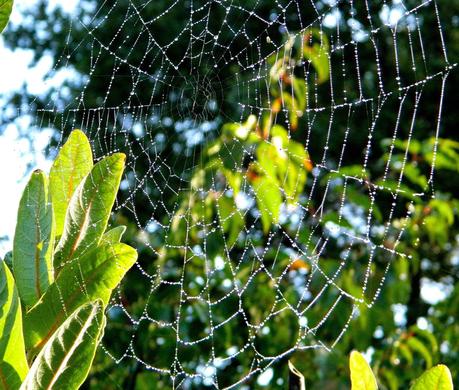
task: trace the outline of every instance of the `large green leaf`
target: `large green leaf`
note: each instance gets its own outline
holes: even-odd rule
[[[80,307],[63,323],[51,337],[37,357],[20,389],[25,390],[35,390],[48,389],[59,390],[78,389],[85,379],[90,369],[101,334],[105,325],[103,302],[99,300]]]
[[[303,45],[302,52],[304,57],[311,62],[317,74],[317,79],[318,83],[322,83],[328,80],[330,75],[330,63],[329,44],[327,36],[320,30],[314,28],[306,31],[303,37]]]
[[[433,359],[432,353],[433,351],[426,346],[421,340],[416,337],[412,336],[407,339],[406,344],[412,351],[416,351],[420,354],[421,354],[424,359],[426,363],[426,368],[430,368],[432,367]]]
[[[112,244],[121,242],[121,240],[123,236],[126,231],[127,227],[122,225],[114,228],[106,232],[102,237],[101,243],[112,243]]]
[[[137,252],[132,248],[124,244],[105,243],[85,253],[78,261],[74,261],[66,265],[62,270],[55,281],[41,299],[26,315],[24,321],[24,332],[27,349],[31,349],[31,355],[39,351],[61,324],[65,321],[66,317],[82,304],[99,298],[103,300],[104,304],[108,303],[112,291],[120,282],[125,274],[135,262],[137,258]]]
[[[93,160],[91,148],[89,141],[84,133],[79,130],[75,130],[70,135],[67,141],[61,149],[50,170],[50,191],[52,198],[56,224],[56,235],[61,236],[63,232],[66,213],[70,200],[74,192],[80,183],[90,172],[93,166]]]
[[[33,172],[20,200],[13,249],[13,271],[21,300],[27,306],[33,306],[43,294],[53,280],[53,256],[55,231],[52,206],[49,199],[47,178],[42,171],[37,170]]]
[[[11,13],[14,1],[12,0],[0,0],[0,33],[3,31],[7,24]]]
[[[55,268],[59,271],[62,266],[79,256],[91,247],[98,244],[107,226],[108,221],[117,193],[124,168],[125,158],[125,154],[117,153],[105,158],[94,166],[89,175],[85,177],[76,190],[71,199],[66,215],[64,231],[56,249],[55,262]]]
[[[22,316],[20,302],[18,294],[12,274],[4,262],[0,262],[0,388],[5,389],[17,389],[27,373],[28,367],[26,359],[23,335],[22,330]]]
[[[411,390],[453,390],[453,384],[451,374],[448,368],[444,365],[437,365],[427,371],[419,377],[411,388]]]
[[[231,248],[237,240],[240,234],[244,227],[245,222],[240,210],[238,210],[235,203],[233,198],[224,195],[217,199],[217,203],[219,211],[218,214],[221,226],[224,232],[228,234],[226,245]]]
[[[272,224],[277,224],[279,220],[280,208],[282,204],[282,195],[277,183],[265,176],[262,176],[255,179],[252,184],[255,194],[259,211],[260,211],[263,230],[266,234],[268,232]]]
[[[351,377],[352,390],[377,390],[378,388],[376,380],[372,371],[369,365],[365,359],[360,353],[356,351],[352,351],[349,362]]]

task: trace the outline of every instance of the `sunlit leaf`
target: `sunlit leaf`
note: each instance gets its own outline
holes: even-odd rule
[[[400,353],[405,359],[408,363],[410,366],[413,362],[413,354],[410,348],[404,343],[400,343],[397,347],[397,349]]]
[[[14,1],[12,0],[0,0],[0,33],[3,31],[7,24],[11,13],[12,11]]]
[[[107,243],[111,243],[113,244],[121,242],[121,240],[123,236],[126,231],[126,226],[118,226],[108,231],[103,235],[101,240],[101,244]]]
[[[356,351],[353,351],[350,356],[349,367],[350,365],[351,378],[352,390],[374,390],[378,389],[376,379],[368,363],[363,356],[363,355]]]
[[[28,367],[25,352],[24,342],[22,330],[22,319],[21,306],[17,290],[11,273],[6,264],[0,261],[0,388],[5,389],[17,389],[27,373]]]
[[[48,180],[42,171],[37,170],[33,172],[30,179],[25,188],[19,204],[18,214],[13,246],[13,270],[16,282],[21,299],[25,305],[30,306],[34,305],[53,281],[53,259],[55,228],[53,216],[53,210],[50,202],[48,190]]]
[[[453,386],[451,374],[448,368],[444,365],[437,365],[427,371],[419,377],[411,388],[411,390],[453,390]]]
[[[50,389],[57,390],[78,389],[85,380],[91,366],[100,337],[105,325],[104,308],[102,301],[98,300],[78,308],[55,332],[38,355],[20,389],[25,390]]]
[[[217,203],[219,210],[218,214],[220,221],[220,223],[224,231],[228,236],[226,244],[230,247],[235,243],[244,226],[244,219],[240,212],[236,206],[233,198],[225,196],[221,196],[217,201]]]
[[[261,214],[261,219],[264,233],[268,232],[272,224],[277,224],[279,219],[280,209],[282,202],[282,198],[280,190],[277,184],[272,180],[266,177],[257,177],[252,183],[259,211]]]
[[[55,259],[55,268],[58,269],[73,259],[79,257],[82,253],[93,245],[97,245],[103,234],[106,228],[117,193],[124,168],[125,158],[125,154],[117,153],[105,158],[95,165],[88,176],[81,182],[73,195],[68,208],[65,221],[65,228],[56,250]]]
[[[330,73],[329,44],[327,36],[321,30],[315,29],[309,29],[304,33],[303,40],[303,56],[312,63],[317,74],[317,79],[318,83],[322,83],[328,80]]]
[[[416,351],[425,359],[427,368],[433,367],[432,366],[433,359],[431,353],[431,352],[418,338],[414,337],[409,337],[406,342],[407,345],[414,351]]]
[[[56,225],[56,234],[58,237],[62,235],[64,227],[64,223],[67,210],[71,197],[80,183],[90,172],[93,166],[93,160],[91,148],[89,141],[85,134],[79,130],[74,130],[70,135],[67,141],[60,150],[58,155],[53,164],[50,171],[50,191],[53,203]]]
[[[66,318],[68,314],[74,311],[77,307],[94,299],[101,299],[107,304],[113,289],[119,284],[126,272],[130,269],[137,259],[137,252],[132,248],[124,244],[107,243],[95,248],[84,254],[81,258],[65,265],[55,281],[41,299],[26,315],[24,319],[24,330],[26,346],[32,349],[32,354],[39,351]]]

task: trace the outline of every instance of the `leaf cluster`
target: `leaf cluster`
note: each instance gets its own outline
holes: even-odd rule
[[[25,188],[20,201],[12,251],[1,264],[0,275],[0,375],[2,379],[2,389],[78,389],[85,380],[104,330],[106,321],[104,313],[112,292],[137,259],[137,253],[133,248],[120,242],[124,229],[120,227],[106,231],[109,219],[124,168],[124,154],[114,154],[104,158],[94,165],[90,144],[83,132],[75,130],[61,149],[51,168],[49,177],[40,169],[33,172]]]

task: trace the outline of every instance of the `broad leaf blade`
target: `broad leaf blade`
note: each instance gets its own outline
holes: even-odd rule
[[[102,238],[101,243],[111,243],[113,244],[121,242],[121,240],[123,236],[126,231],[126,226],[118,226],[108,231],[104,234]]]
[[[376,379],[369,365],[363,356],[357,351],[353,351],[350,356],[349,366],[350,366],[352,390],[378,390]]]
[[[255,194],[258,207],[261,214],[261,219],[264,233],[267,234],[272,224],[277,224],[279,220],[280,210],[282,203],[282,195],[277,183],[265,176],[262,176],[255,179],[252,184]]]
[[[0,388],[5,389],[17,389],[27,373],[28,367],[25,352],[24,342],[22,330],[22,315],[18,292],[15,286],[13,277],[10,271],[4,262],[0,262],[0,360]]]
[[[89,248],[98,244],[107,226],[108,221],[117,193],[124,168],[125,158],[124,154],[118,153],[105,158],[94,166],[90,173],[80,184],[73,195],[68,208],[65,221],[65,228],[59,243],[56,249],[55,264],[55,268],[58,270],[73,259],[77,258]]]
[[[108,303],[112,291],[120,282],[125,274],[135,262],[137,258],[137,252],[132,248],[124,244],[114,244],[108,243],[92,249],[78,260],[68,264],[63,268],[56,280],[41,299],[26,315],[24,321],[24,332],[27,349],[32,349],[31,354],[37,353],[57,329],[66,319],[67,315],[83,304],[98,298],[103,299],[104,305]]]
[[[56,224],[56,235],[61,236],[63,232],[65,218],[69,202],[73,194],[80,183],[90,172],[93,166],[93,158],[90,144],[88,139],[84,133],[79,130],[75,130],[70,135],[67,141],[63,146],[60,151],[50,170],[50,191],[52,198]]]
[[[453,384],[451,374],[448,368],[444,365],[437,365],[427,371],[422,375],[416,381],[410,390],[453,390]]]
[[[105,324],[102,301],[96,301],[78,308],[57,330],[51,337],[37,357],[20,389],[25,390],[48,389],[59,390],[78,389],[85,380],[91,366],[102,330]]]
[[[8,23],[9,18],[12,11],[14,1],[12,0],[0,0],[0,33],[2,32]]]
[[[33,172],[20,201],[13,247],[13,271],[21,300],[27,306],[33,306],[44,293],[53,280],[53,250],[55,232],[52,207],[49,199],[47,178],[42,171],[37,170]]]

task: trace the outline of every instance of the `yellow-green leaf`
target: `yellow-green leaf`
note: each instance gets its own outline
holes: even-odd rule
[[[8,390],[11,389],[17,389],[27,373],[28,367],[25,352],[24,342],[22,330],[22,318],[21,307],[18,294],[12,274],[4,262],[0,262],[0,388]]]
[[[118,226],[110,230],[105,233],[104,234],[101,241],[101,244],[106,243],[120,243],[123,236],[126,231],[126,226]]]
[[[125,154],[117,153],[103,159],[93,167],[89,175],[85,177],[76,190],[71,199],[66,215],[64,231],[56,249],[54,267],[59,271],[61,267],[80,256],[91,247],[98,244],[106,228],[119,186],[125,163]]]
[[[351,376],[351,380],[352,390],[374,390],[378,389],[376,379],[368,363],[363,356],[363,355],[356,351],[352,351],[350,357],[349,364]]]
[[[26,313],[24,320],[24,336],[27,349],[31,349],[32,356],[40,350],[57,329],[74,310],[81,305],[96,299],[103,299],[104,305],[108,303],[113,289],[120,283],[126,272],[130,269],[137,259],[137,252],[132,248],[124,244],[105,243],[98,247],[94,247],[80,258],[64,266],[56,280],[37,304]]]
[[[105,324],[102,301],[98,300],[79,308],[59,327],[46,344],[35,360],[20,390],[36,390],[47,389],[59,390],[78,389],[86,378],[92,363],[99,340]]]
[[[282,196],[281,191],[277,183],[265,176],[255,178],[252,183],[259,211],[261,215],[261,219],[264,233],[268,232],[272,224],[278,224],[280,213],[280,208],[282,204]]]
[[[21,300],[27,306],[33,306],[44,293],[53,280],[53,255],[55,230],[54,226],[53,212],[48,193],[48,182],[45,174],[38,170],[33,172],[29,181],[26,186],[20,201],[13,246],[13,271]]]
[[[407,346],[411,348],[411,350],[416,351],[420,354],[422,355],[425,360],[426,364],[426,368],[428,368],[432,367],[433,358],[431,354],[431,350],[422,343],[418,338],[414,337],[409,337],[406,342]]]
[[[427,371],[419,377],[411,388],[411,390],[453,390],[453,384],[451,374],[448,368],[444,365],[437,365]]]
[[[61,236],[63,232],[66,213],[70,200],[74,192],[80,183],[90,172],[93,166],[93,160],[91,148],[89,141],[84,133],[79,130],[75,130],[70,135],[67,141],[60,150],[58,155],[53,164],[50,171],[50,191],[52,198],[56,224],[56,236]]]
[[[309,29],[304,33],[303,42],[303,56],[311,62],[317,74],[318,83],[323,83],[329,79],[330,67],[330,63],[329,44],[327,36],[321,30],[315,29]]]

